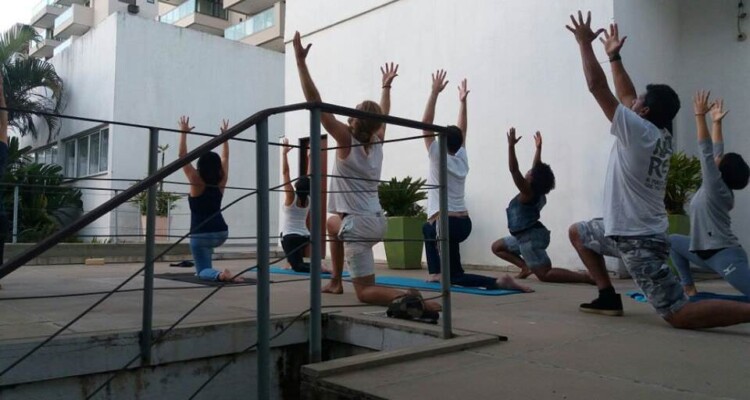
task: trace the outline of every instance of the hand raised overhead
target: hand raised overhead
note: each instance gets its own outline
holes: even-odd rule
[[[398,71],[399,65],[392,63],[387,63],[382,67],[380,68],[382,75],[382,88],[390,87],[393,81],[398,75]]]
[[[591,13],[589,10],[585,21],[583,18],[582,12],[578,10],[578,20],[572,14],[570,18],[572,22],[572,26],[566,24],[566,28],[573,33],[577,41],[581,44],[591,42],[603,32],[605,32],[604,28],[596,31],[591,30]]]
[[[432,93],[440,93],[446,86],[450,82],[445,79],[447,75],[447,72],[441,69],[436,71],[436,72],[432,74]]]

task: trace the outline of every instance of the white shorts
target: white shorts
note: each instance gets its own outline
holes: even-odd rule
[[[343,218],[338,236],[344,243],[344,253],[351,277],[356,278],[374,275],[375,265],[372,247],[383,239],[385,235],[387,222],[385,217],[380,214],[372,215],[368,216],[364,215],[350,215]]]

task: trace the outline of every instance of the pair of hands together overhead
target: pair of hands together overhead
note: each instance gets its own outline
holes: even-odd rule
[[[710,91],[698,91],[693,99],[694,110],[695,116],[703,116],[710,113],[713,122],[717,123],[722,121],[729,111],[724,109],[723,104],[723,99],[718,99],[712,102],[709,101],[710,95]]]
[[[178,122],[179,130],[183,133],[187,133],[192,131],[195,127],[190,125],[190,118],[186,116],[181,116]],[[221,132],[223,133],[227,131],[229,127],[229,121],[224,119],[220,127]]]
[[[584,19],[582,12],[578,11],[577,19],[574,15],[569,16],[573,25],[566,25],[566,28],[573,33],[576,39],[579,44],[591,43],[593,41],[603,33],[604,37],[600,38],[600,42],[604,45],[605,51],[610,58],[619,54],[628,36],[620,38],[618,24],[610,24],[609,30],[602,28],[595,31],[591,28],[591,11],[587,13],[586,19]]]

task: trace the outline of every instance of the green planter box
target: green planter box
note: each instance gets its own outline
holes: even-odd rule
[[[422,238],[422,226],[425,222],[422,218],[414,217],[388,217],[387,229],[385,238],[389,240],[400,240],[409,239],[410,241],[401,242],[393,241],[388,241],[384,242],[388,266],[390,269],[421,269],[423,243],[418,241],[412,240]]]
[[[668,234],[675,234],[690,235],[690,221],[689,216],[685,215],[671,214],[667,216],[669,221]]]
[[[677,214],[669,214],[668,217],[669,226],[667,231],[669,235],[674,234],[690,235],[690,220],[689,216],[685,215]],[[674,273],[677,275],[677,271],[672,262],[671,257],[668,260],[668,264]]]

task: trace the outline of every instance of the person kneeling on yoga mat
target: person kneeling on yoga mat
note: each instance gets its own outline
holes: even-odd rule
[[[200,279],[209,281],[242,282],[242,277],[233,278],[233,274],[227,269],[220,271],[212,268],[212,257],[214,248],[221,246],[228,239],[228,227],[221,213],[221,203],[228,178],[229,158],[229,146],[228,141],[223,143],[222,156],[212,152],[206,153],[198,159],[196,170],[190,163],[184,166],[183,170],[190,183],[190,193],[188,199],[191,213],[190,248],[195,262],[196,274]],[[188,117],[182,116],[179,121],[179,127],[181,131],[178,154],[181,159],[187,154],[187,133],[194,129],[190,124]],[[222,133],[228,129],[228,122],[224,120],[221,129]]]
[[[427,312],[435,313],[441,309],[440,304],[433,301],[422,301],[418,291],[411,289],[404,291],[376,285],[373,246],[385,236],[386,222],[378,196],[378,184],[380,179],[383,159],[383,143],[386,125],[376,120],[349,117],[348,124],[341,123],[331,113],[321,112],[321,122],[324,128],[336,141],[337,147],[330,188],[328,211],[332,214],[327,221],[327,230],[329,236],[333,271],[330,283],[322,291],[326,293],[343,294],[342,275],[344,262],[346,258],[358,300],[365,303],[385,306],[409,298],[417,301]],[[312,78],[305,61],[311,45],[303,47],[299,32],[296,32],[293,40],[296,62],[305,99],[309,102],[323,102]],[[388,115],[390,108],[390,90],[393,79],[397,76],[398,66],[391,63],[382,68],[382,87],[381,102],[365,101],[356,106],[358,110],[378,114]]]
[[[498,278],[474,274],[465,273],[461,263],[460,244],[468,238],[472,229],[472,223],[465,201],[465,181],[469,171],[468,157],[465,145],[467,130],[467,99],[469,92],[465,78],[458,87],[460,106],[457,126],[451,126],[447,136],[448,157],[447,164],[448,175],[447,184],[448,197],[449,261],[451,284],[467,287],[482,287],[488,289],[505,289],[532,292],[530,288],[517,284],[508,274]],[[439,145],[432,131],[423,131],[425,144],[428,152],[429,172],[427,183],[433,188],[428,191],[428,220],[423,226],[423,235],[429,275],[428,281],[440,281],[441,275],[440,255],[438,245],[439,231],[439,192],[436,188],[439,184]],[[432,76],[431,90],[422,120],[426,124],[433,124],[438,96],[447,85],[445,70],[438,70]]]
[[[689,209],[691,225],[691,236],[679,235],[671,235],[671,258],[679,274],[686,293],[691,296],[698,294],[690,270],[690,263],[713,270],[746,296],[750,296],[750,272],[747,255],[732,231],[730,211],[734,208],[734,191],[743,189],[747,186],[750,173],[750,169],[742,156],[736,153],[724,153],[722,122],[728,111],[723,111],[723,100],[709,104],[709,92],[698,92],[694,99],[694,111],[696,120],[702,176],[702,184],[691,200]],[[711,137],[704,116],[710,112],[713,120]]]
[[[293,186],[291,182],[288,155],[292,148],[288,144],[288,139],[284,138],[283,142],[284,146],[282,152],[282,173],[284,181],[285,200],[282,206],[283,213],[282,238],[282,246],[287,260],[293,270],[297,272],[310,273],[310,264],[303,261],[304,253],[310,239],[310,234],[306,224],[309,208],[310,180],[308,176],[299,176]]]
[[[541,161],[542,143],[541,133],[537,131],[534,138],[536,150],[532,168],[525,176],[521,174],[514,146],[522,139],[516,136],[515,128],[510,128],[508,134],[509,168],[514,182],[520,193],[512,199],[506,211],[508,227],[511,235],[496,241],[492,244],[492,250],[495,255],[514,264],[522,270],[516,278],[523,279],[534,273],[540,281],[563,283],[595,283],[588,275],[560,268],[553,268],[546,250],[550,242],[550,232],[540,220],[540,212],[546,204],[546,196],[555,186],[555,176],[550,166]]]

